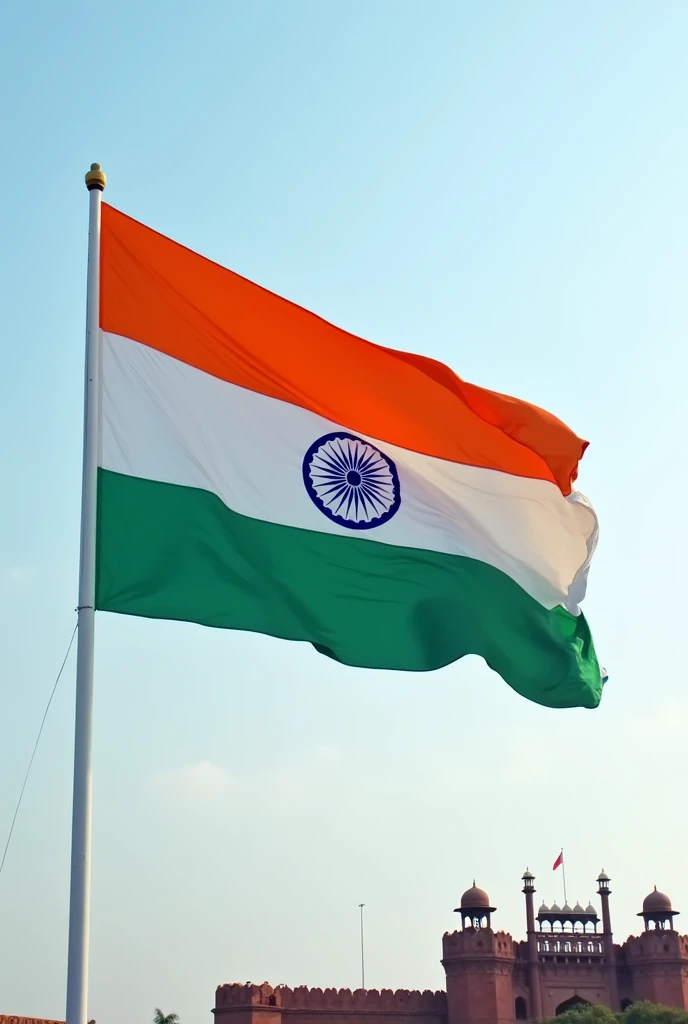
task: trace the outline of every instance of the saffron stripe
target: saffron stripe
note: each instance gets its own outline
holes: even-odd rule
[[[448,460],[536,479],[555,481],[565,495],[571,491],[585,443],[554,416],[528,403],[465,383],[443,364],[424,357],[374,345],[332,325],[317,316],[198,255],[104,204],[102,210],[101,289],[101,327],[110,333],[131,338],[226,381],[303,408],[350,429],[411,450]]]

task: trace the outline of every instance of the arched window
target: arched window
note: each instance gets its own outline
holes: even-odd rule
[[[586,1007],[591,1005],[588,1001],[579,996],[575,995],[556,1006],[555,1015],[558,1016],[570,1010]]]
[[[629,1008],[634,1002],[629,998],[625,998],[621,1000],[620,1007],[622,1012]]]
[[[515,999],[515,1020],[527,1020],[527,1004],[525,998],[520,996]]]

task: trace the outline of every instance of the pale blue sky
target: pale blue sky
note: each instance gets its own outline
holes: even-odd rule
[[[603,530],[585,608],[610,680],[599,711],[553,712],[528,704],[472,657],[427,677],[340,668],[307,648],[255,636],[101,616],[97,629],[91,1014],[100,1024],[147,1023],[155,1005],[181,1013],[184,1024],[207,1024],[217,983],[240,980],[355,986],[358,981],[358,902],[367,903],[368,983],[380,987],[441,987],[440,934],[456,923],[451,911],[474,875],[499,908],[495,924],[523,935],[520,876],[527,863],[536,873],[539,898],[562,899],[550,863],[565,844],[571,899],[589,900],[601,866],[612,875],[616,938],[635,930],[642,897],[656,882],[688,915],[684,583],[686,576],[685,398],[688,252],[687,4],[680,0],[486,0],[291,0],[87,3],[38,1],[6,6],[0,23],[3,120],[1,287],[3,370],[0,416],[5,497],[0,506],[0,738],[0,837],[3,841],[42,711],[74,622],[78,544],[87,197],[82,176],[93,159],[109,173],[107,200],[150,225],[369,339],[442,358],[467,379],[544,404],[592,442],[579,481],[597,508]],[[74,661],[55,698],[0,886],[0,1012],[61,1017],[64,1006]]]

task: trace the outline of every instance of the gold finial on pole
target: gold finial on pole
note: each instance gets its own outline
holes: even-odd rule
[[[90,170],[86,173],[85,178],[86,186],[89,191],[96,189],[102,192],[106,184],[106,175],[102,170],[100,164],[92,162]]]

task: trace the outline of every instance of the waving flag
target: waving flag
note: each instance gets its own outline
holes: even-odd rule
[[[550,707],[597,706],[603,685],[590,631],[579,607],[598,530],[591,504],[572,488],[585,443],[553,416],[525,402],[466,383],[437,361],[367,343],[103,205],[102,216],[100,319],[102,352],[102,415],[98,493],[96,608],[102,610],[254,631],[313,644],[318,651],[351,666],[430,671],[468,654],[480,654],[518,693]]]

